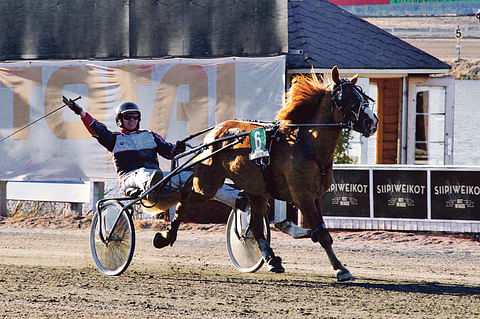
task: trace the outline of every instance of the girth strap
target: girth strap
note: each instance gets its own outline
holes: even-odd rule
[[[317,164],[320,170],[321,177],[322,176],[326,176],[328,172],[333,166],[333,161],[331,161],[324,167],[323,167],[321,162],[320,161],[312,151],[309,146],[305,143],[301,137],[297,135],[297,143],[307,155],[313,159]],[[301,128],[297,131],[300,132]]]
[[[276,185],[275,185],[270,165],[270,161],[260,161],[259,164],[263,177],[266,187],[267,191],[272,197],[276,199],[280,199],[279,196]],[[281,138],[277,135],[281,134],[277,126],[274,130],[267,131],[267,144],[269,145],[268,150],[269,153],[272,154],[272,147],[275,140],[279,140]]]
[[[278,194],[277,189],[273,181],[273,178],[271,172],[270,166],[265,165],[261,165],[260,167],[265,183],[267,191],[269,192],[272,197],[276,199],[280,199]]]

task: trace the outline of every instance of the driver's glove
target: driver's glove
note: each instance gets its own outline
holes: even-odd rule
[[[63,97],[63,101],[75,114],[80,115],[83,110],[76,102],[70,99],[67,99],[64,95]]]
[[[175,151],[176,154],[179,154],[185,152],[186,148],[186,144],[185,141],[182,141],[180,140],[176,142]]]

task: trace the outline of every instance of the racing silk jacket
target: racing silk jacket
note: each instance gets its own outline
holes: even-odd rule
[[[102,123],[93,118],[88,112],[81,118],[85,126],[94,138],[110,152],[112,153],[113,160],[118,176],[121,178],[131,171],[141,168],[145,168],[160,169],[157,154],[169,159],[174,157],[176,149],[175,145],[167,142],[158,134],[148,130],[139,130],[130,133],[118,132],[112,132]]]

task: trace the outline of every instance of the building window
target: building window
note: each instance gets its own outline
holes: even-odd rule
[[[417,87],[416,102],[415,140],[415,164],[444,165],[445,131],[445,87],[421,87]]]

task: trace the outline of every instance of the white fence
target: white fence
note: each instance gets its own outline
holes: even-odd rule
[[[456,32],[456,26],[418,26],[414,27],[402,26],[382,26],[381,28],[386,31],[398,37],[403,38],[446,38],[451,39],[455,38]],[[461,34],[462,38],[480,38],[480,25],[470,25],[466,26],[460,26]]]
[[[15,182],[0,181],[0,216],[8,216],[7,200],[43,201],[54,202],[61,202],[70,203],[70,209],[73,214],[81,214],[85,204],[85,206],[94,210],[96,202],[104,196],[104,190],[105,186],[104,182]]]
[[[338,229],[454,232],[463,233],[480,233],[480,167],[448,166],[362,165],[334,165],[334,180],[331,188],[323,196],[323,214],[328,227]],[[25,200],[41,200],[75,202],[85,202],[94,207],[97,200],[104,195],[104,182],[96,182],[83,185],[53,183],[47,190],[46,183],[24,186],[20,192],[25,195]],[[285,202],[275,201],[275,222],[281,221],[287,217],[287,207]],[[6,215],[7,182],[0,182],[0,198],[2,213]],[[41,192],[32,192],[29,187],[44,188]],[[66,197],[67,189],[74,194]],[[12,196],[8,199],[22,199]],[[76,194],[75,188],[81,194]],[[38,195],[44,193],[43,197]]]

